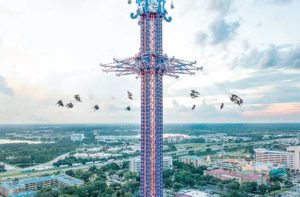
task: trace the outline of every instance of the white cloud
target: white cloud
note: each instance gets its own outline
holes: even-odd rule
[[[292,68],[296,69],[300,68],[300,46],[296,45],[281,45],[283,46],[270,45],[265,49],[261,49],[255,48],[251,49],[248,53],[244,54],[240,57],[235,58],[235,64],[239,66],[247,67],[268,68],[276,67],[285,68]]]
[[[93,122],[97,123],[106,122],[139,122],[139,101],[140,81],[132,77],[119,78],[109,74],[103,74],[99,66],[100,62],[110,62],[113,57],[125,57],[132,56],[138,52],[139,46],[139,28],[136,20],[131,20],[128,14],[136,9],[120,0],[111,1],[91,0],[32,0],[28,1],[18,0],[0,0],[0,74],[4,80],[0,78],[0,123],[30,123],[34,122],[51,123]],[[228,85],[228,91],[235,91],[249,96],[251,106],[260,103],[250,95],[255,93],[263,96],[269,93],[273,95],[275,90],[268,86],[268,81],[263,83],[261,88],[245,87],[232,84],[244,81],[255,83],[258,79],[253,76],[258,74],[256,66],[249,69],[237,65],[233,70],[232,61],[248,54],[253,48],[257,48],[257,54],[264,53],[260,58],[261,65],[269,65],[272,61],[272,53],[263,52],[260,46],[264,43],[267,47],[275,41],[276,46],[300,42],[298,36],[300,31],[298,26],[299,16],[294,9],[295,5],[287,4],[284,9],[289,9],[280,15],[287,27],[280,30],[275,30],[284,23],[273,24],[274,6],[249,7],[256,0],[247,0],[242,4],[238,1],[225,0],[201,1],[175,1],[176,10],[170,12],[174,22],[164,25],[164,52],[182,59],[197,60],[204,67],[208,77],[200,75],[192,77],[182,77],[178,80],[165,78],[165,105],[166,121],[174,122],[217,121],[247,121],[240,113],[241,109],[229,103],[221,114],[218,109],[220,102],[228,98],[228,93],[217,87],[218,83]],[[59,98],[68,101],[77,93],[81,94],[85,102],[77,106],[73,110],[59,109],[55,104]],[[190,109],[192,102],[188,96],[188,91],[195,88],[199,90],[204,96],[197,102],[198,111],[191,113]],[[280,64],[297,65],[298,51],[288,53],[276,48],[280,58],[284,55],[285,59]],[[136,99],[130,103],[126,98],[126,90],[132,91]],[[101,109],[99,113],[94,113],[91,107],[98,103]],[[195,42],[195,37],[198,33],[198,42],[210,45],[205,47],[199,47]],[[286,79],[297,71],[284,69]],[[132,113],[127,113],[124,109],[128,104],[133,107]],[[247,64],[257,60],[251,55]],[[262,20],[262,24],[259,29],[254,25]],[[294,79],[288,86],[297,86]],[[254,110],[246,105],[245,110]],[[284,20],[283,14],[291,20]],[[15,95],[11,97],[6,94]]]
[[[13,89],[9,87],[7,83],[5,78],[4,77],[0,75],[0,93],[1,93],[12,96],[14,94]]]

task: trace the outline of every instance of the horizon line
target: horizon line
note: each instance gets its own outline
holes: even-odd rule
[[[121,125],[140,125],[140,123],[0,123],[0,126],[5,125],[114,125],[112,124]],[[201,124],[300,124],[300,120],[299,122],[211,122],[193,123],[184,122],[180,123],[176,123],[172,122],[164,123],[164,125],[172,125],[170,124],[176,125],[180,124],[185,125],[192,124],[196,125],[196,124],[200,125]]]

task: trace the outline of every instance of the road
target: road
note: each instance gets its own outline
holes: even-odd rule
[[[117,164],[125,162],[123,161],[128,161],[128,159],[119,159],[121,160],[117,160],[109,161],[101,163],[93,164],[89,164],[78,166],[65,167],[61,168],[55,167],[57,168],[48,169],[37,171],[30,171],[26,172],[19,170],[18,171],[1,173],[0,176],[0,181],[10,180],[12,179],[19,178],[36,177],[41,176],[47,174],[52,174],[56,172],[65,172],[69,170],[75,170],[84,169],[82,170],[88,169],[92,166],[94,165],[98,167],[101,167],[107,164],[112,163],[117,163]]]
[[[46,163],[41,164],[34,166],[28,167],[23,169],[24,171],[29,170],[34,170],[32,169],[37,170],[42,169],[49,168],[53,166],[53,163],[58,162],[56,161],[62,160],[69,156],[71,154],[69,153],[70,152],[66,153],[57,157],[54,159]]]
[[[178,146],[178,150],[177,151],[167,152],[164,154],[169,155],[177,155],[175,156],[188,155],[189,153],[189,151],[202,151],[206,149],[206,148],[210,148],[212,149],[217,148],[221,149],[225,146],[227,146],[229,148],[234,148],[240,146],[259,145],[264,144],[268,144],[272,143],[278,139],[272,139],[268,140],[252,141],[240,143],[233,143],[235,142],[229,143],[222,143],[222,145],[217,145],[220,143],[215,144],[209,143],[199,143],[183,144],[175,145]],[[190,146],[192,148],[186,149],[186,147],[188,147]],[[280,139],[284,139],[286,138],[282,138]],[[210,145],[209,147],[206,145]]]
[[[22,169],[16,166],[5,163],[4,162],[5,166],[5,169],[8,171],[14,171]]]

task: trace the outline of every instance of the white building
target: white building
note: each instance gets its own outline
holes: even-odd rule
[[[287,165],[288,169],[295,170],[296,170],[300,171],[300,146],[292,146],[287,148],[288,154]]]
[[[290,144],[294,145],[299,144],[299,138],[298,138],[292,137],[294,138],[288,138],[276,139],[276,142],[281,143]]]
[[[70,138],[71,138],[72,141],[82,141],[85,137],[85,135],[83,134],[71,134]]]
[[[180,158],[179,156],[179,161],[186,164],[192,164],[193,166],[198,167],[204,164],[203,159],[201,157],[193,156],[181,156]]]
[[[97,153],[77,153],[73,155],[73,156],[77,158],[88,159],[101,159],[108,158],[112,156],[121,156],[118,154],[119,155],[115,154],[115,155],[108,153],[99,152]]]
[[[273,151],[261,148],[257,148],[259,149],[254,149],[255,153],[256,162],[266,163],[279,164],[287,163],[287,152],[281,151]]]
[[[163,140],[168,143],[177,143],[181,142],[186,139],[189,139],[190,137],[190,136],[182,134],[163,134]]]
[[[253,172],[269,174],[270,171],[278,168],[282,168],[286,167],[286,164],[282,165],[278,164],[275,165],[271,163],[252,162],[251,162],[245,162],[241,164],[241,170],[244,171],[249,172]]]
[[[61,187],[72,186],[78,186],[84,184],[84,182],[80,180],[73,177],[71,177],[67,175],[58,175],[56,176],[52,176],[36,177],[18,180],[12,180],[0,183],[0,196],[9,197],[23,197],[36,196],[36,195],[38,191],[39,190],[44,187],[52,187],[50,188],[58,187],[63,188]]]
[[[187,189],[189,190],[183,190],[179,191],[176,195],[176,197],[209,197],[209,194],[206,193],[202,191],[191,189]]]
[[[132,159],[131,158],[130,165],[130,171],[139,173],[141,169],[141,164],[140,157],[136,157]],[[163,169],[171,169],[173,166],[173,160],[171,156],[164,156],[163,159]]]

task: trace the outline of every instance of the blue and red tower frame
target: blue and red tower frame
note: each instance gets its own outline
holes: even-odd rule
[[[164,20],[169,22],[173,19],[167,16],[167,11],[165,8],[166,0],[136,0],[138,8],[136,12],[131,14],[131,18],[135,19],[139,17],[140,33],[140,50],[138,54],[133,57],[124,59],[114,59],[114,62],[107,64],[101,64],[105,72],[114,72],[119,76],[134,74],[138,75],[141,80],[141,161],[140,184],[140,197],[163,197],[163,76],[165,75],[177,78],[179,74],[188,74],[192,75],[201,68],[195,66],[196,62],[191,62],[177,59],[173,57],[169,58],[166,54],[163,54],[162,35],[162,25]],[[131,4],[131,0],[127,1]]]

